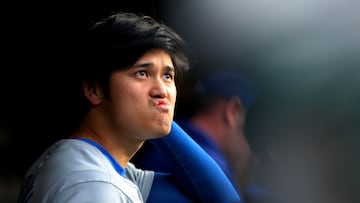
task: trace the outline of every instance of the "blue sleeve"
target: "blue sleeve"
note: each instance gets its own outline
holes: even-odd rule
[[[167,157],[167,160],[171,166],[172,180],[181,190],[186,192],[190,197],[194,198],[195,202],[205,202],[238,203],[242,202],[241,198],[229,180],[221,169],[211,157],[194,141],[179,127],[177,123],[173,121],[170,134],[160,139],[154,139],[150,141]],[[161,187],[161,179],[155,177],[154,190],[156,190],[156,187]]]

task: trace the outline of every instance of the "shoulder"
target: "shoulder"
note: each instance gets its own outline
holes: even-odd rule
[[[129,185],[126,187],[118,187],[118,186],[108,182],[96,181],[91,181],[89,182],[82,182],[71,186],[66,188],[60,192],[51,200],[52,202],[61,203],[95,202],[114,202],[112,203],[142,202],[143,201],[140,193],[138,189]]]
[[[70,139],[65,139],[55,143],[45,151],[33,165],[30,169],[29,173],[47,174],[49,173],[53,175],[56,174],[61,174],[74,172],[86,170],[91,169],[94,171],[102,171],[107,170],[107,166],[109,166],[106,159],[99,150],[92,146],[84,142],[78,140]]]
[[[106,158],[98,149],[84,142],[77,140],[68,139],[59,141],[47,149],[31,167],[26,175],[21,194],[22,196],[26,196],[28,194],[32,194],[32,199],[47,199],[56,198],[58,194],[70,188],[78,188],[84,185],[106,185],[109,187],[113,187],[117,192],[117,188],[130,188],[129,185],[133,187],[136,191],[136,186],[124,178],[118,175]],[[27,177],[31,178],[31,181],[26,181]]]

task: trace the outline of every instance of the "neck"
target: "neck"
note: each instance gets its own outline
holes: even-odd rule
[[[71,135],[70,138],[84,138],[92,140],[100,145],[124,168],[126,167],[129,161],[136,152],[142,145],[143,141],[126,140],[131,136],[126,135],[126,136],[119,132],[114,131],[103,119],[95,119],[99,117],[92,116],[90,112],[85,118],[76,132]]]

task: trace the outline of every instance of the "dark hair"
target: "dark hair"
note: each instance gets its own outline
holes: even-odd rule
[[[152,18],[141,14],[127,13],[116,13],[91,25],[89,31],[87,39],[87,65],[82,72],[83,79],[91,83],[98,82],[103,90],[105,95],[108,96],[108,83],[109,77],[112,71],[116,70],[129,68],[147,51],[154,48],[159,48],[165,50],[170,56],[175,68],[176,81],[178,81],[189,68],[188,49],[183,39],[174,31],[169,27],[156,21]]]

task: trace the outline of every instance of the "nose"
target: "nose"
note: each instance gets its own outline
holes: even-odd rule
[[[153,79],[152,82],[150,92],[150,96],[156,98],[165,98],[167,95],[168,91],[166,86],[162,80],[160,79]]]

